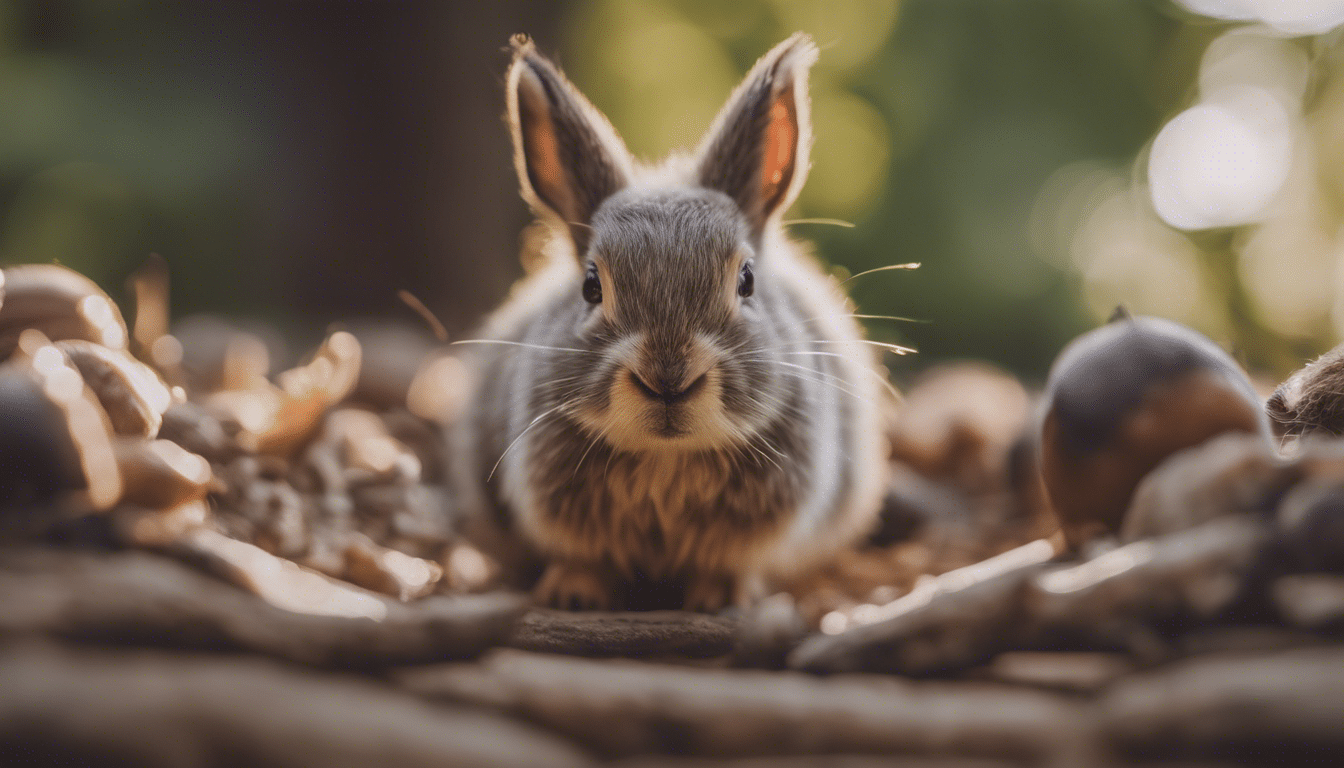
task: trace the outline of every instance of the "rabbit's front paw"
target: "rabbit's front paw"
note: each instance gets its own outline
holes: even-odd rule
[[[613,607],[614,579],[608,571],[598,566],[564,562],[554,562],[549,565],[533,591],[534,599],[538,604],[568,610],[608,610]]]
[[[708,613],[716,613],[733,603],[735,596],[735,583],[733,578],[719,574],[706,574],[695,576],[689,579],[685,591],[684,610]]]

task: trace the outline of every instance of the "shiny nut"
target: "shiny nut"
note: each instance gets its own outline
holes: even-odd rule
[[[162,415],[172,402],[172,396],[168,388],[155,371],[123,351],[110,349],[81,339],[57,341],[54,345],[62,351],[79,371],[107,413],[116,432],[123,435],[151,438],[156,437],[162,422]]]
[[[118,308],[96,283],[83,275],[61,266],[45,264],[24,264],[3,269],[5,297],[0,309],[0,358],[12,353],[23,330],[30,328],[39,329],[49,340],[82,339],[113,349],[126,349],[128,338],[127,327]]]

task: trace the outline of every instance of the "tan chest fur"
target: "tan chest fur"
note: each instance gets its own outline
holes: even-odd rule
[[[791,511],[790,491],[784,484],[742,483],[741,474],[753,459],[716,453],[678,453],[660,454],[614,454],[603,467],[604,482],[597,492],[561,488],[554,498],[539,501],[529,521],[542,536],[535,538],[555,548],[550,554],[595,562],[607,562],[626,573],[661,577],[681,572],[734,572],[753,561],[779,537],[781,527]]]

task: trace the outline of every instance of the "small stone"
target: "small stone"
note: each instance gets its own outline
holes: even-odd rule
[[[122,498],[124,502],[147,508],[167,509],[204,498],[206,494],[216,487],[211,467],[205,459],[168,440],[143,440],[122,437],[116,439],[113,446],[124,487]]]
[[[355,533],[347,545],[345,552],[345,569],[344,578],[357,585],[404,601],[422,597],[432,592],[443,575],[443,568],[436,563],[399,552],[376,544],[366,536]]]
[[[171,440],[186,449],[200,455],[213,462],[228,462],[240,454],[241,450],[226,431],[218,417],[200,404],[187,401],[170,405],[163,413],[159,436],[163,439]]]

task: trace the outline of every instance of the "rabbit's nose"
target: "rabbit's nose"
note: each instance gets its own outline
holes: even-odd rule
[[[639,392],[650,399],[670,406],[687,399],[703,388],[708,372],[702,374],[690,383],[683,385],[678,381],[674,381],[664,378],[655,378],[650,382],[634,371],[630,371],[629,376],[632,383]]]

